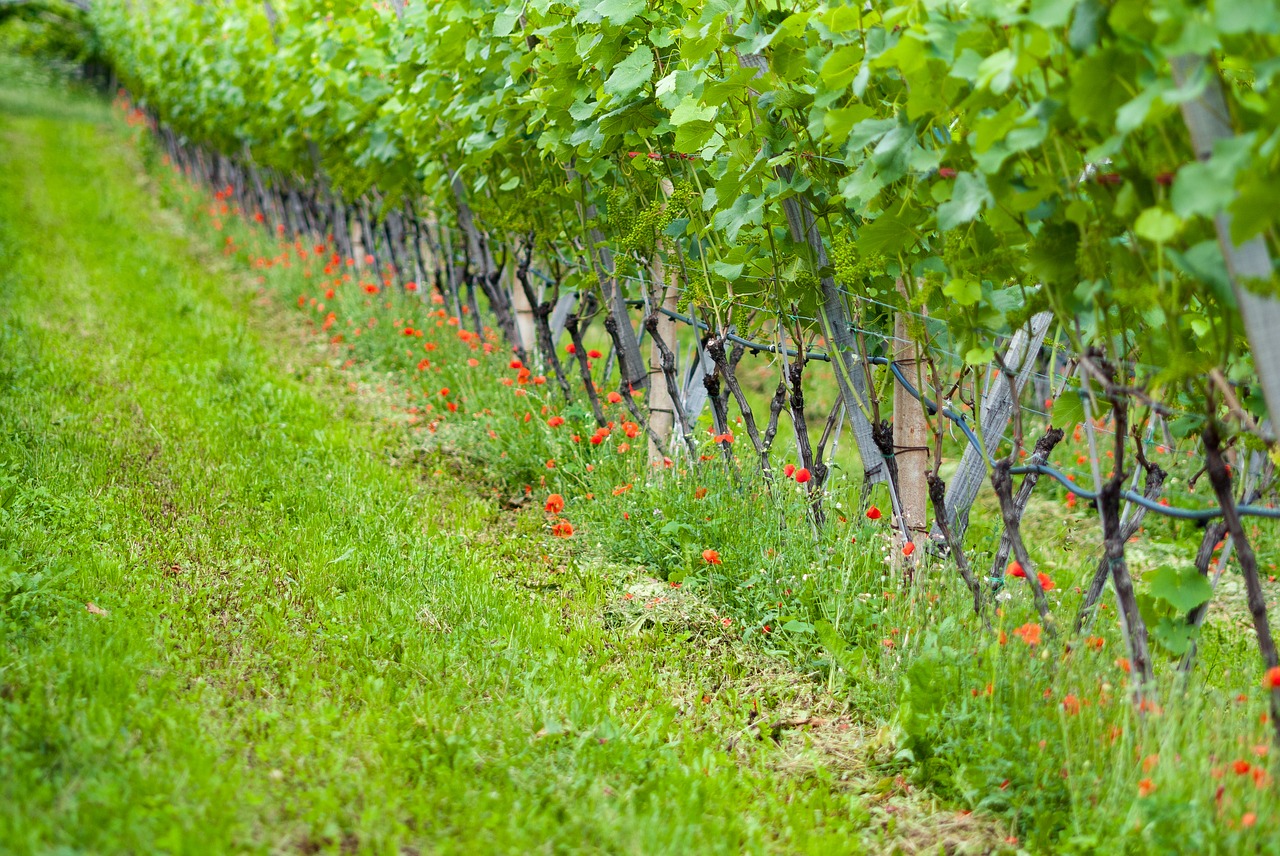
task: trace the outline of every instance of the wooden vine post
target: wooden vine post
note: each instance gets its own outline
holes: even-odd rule
[[[1040,312],[1014,334],[1005,351],[1004,364],[1017,369],[1013,383],[997,366],[994,380],[983,395],[981,405],[981,438],[988,456],[994,455],[1012,417],[1014,397],[1020,395],[1036,364],[1037,357],[1052,321],[1052,313]],[[988,463],[982,452],[975,446],[966,443],[957,470],[946,488],[946,512],[951,528],[958,539],[962,542],[969,523],[969,511],[982,485],[987,479]],[[1035,483],[1035,475],[1030,473],[1031,485]],[[935,525],[935,532],[941,535],[941,529]]]
[[[900,385],[895,383],[893,401],[893,440],[901,518],[900,527],[913,544],[918,542],[927,532],[929,453],[930,430],[923,406]],[[894,361],[905,377],[912,380],[917,389],[922,389],[919,347],[912,334],[908,311],[897,312],[895,319]],[[897,285],[905,300],[907,296],[904,283],[900,279]]]
[[[1251,290],[1252,283],[1271,285],[1275,279],[1270,255],[1263,235],[1257,235],[1238,246],[1231,235],[1231,215],[1224,209],[1214,217],[1215,230],[1243,321],[1254,363],[1269,412],[1274,416],[1280,416],[1280,299],[1272,288],[1266,294]],[[1181,110],[1198,160],[1205,161],[1211,157],[1216,143],[1235,136],[1217,71],[1201,56],[1182,56],[1171,59],[1173,76],[1179,87],[1184,88],[1201,76],[1205,77],[1203,94],[1198,98],[1181,102]]]
[[[656,311],[660,308],[673,312],[677,309],[678,293],[678,277],[675,271],[668,271],[662,261],[660,247],[654,254],[651,265],[652,280],[649,289],[649,302],[653,309],[654,334],[651,339],[648,366],[649,419],[652,433],[649,445],[649,461],[652,466],[661,467],[664,462],[663,445],[670,447],[670,438],[676,423],[677,402],[673,397],[664,372],[664,349],[667,343],[676,343],[676,321],[672,316]]]
[[[527,354],[532,355],[536,352],[533,347],[537,339],[537,335],[534,303],[523,287],[512,288],[512,298],[515,317],[515,328],[518,335],[519,341],[511,344],[517,345]]]

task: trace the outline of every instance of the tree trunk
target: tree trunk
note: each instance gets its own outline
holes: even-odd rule
[[[1032,589],[1036,607],[1046,630],[1051,634],[1055,633],[1055,628],[1044,590],[1020,533],[1020,513],[1015,504],[1012,491],[1011,462],[1007,459],[1002,459],[994,463],[990,477],[993,488],[999,501],[1005,530],[1005,535],[1009,540],[1015,557],[1024,570],[1028,583]]]
[[[945,511],[945,499],[946,485],[940,477],[930,471],[927,475],[930,500],[935,510],[935,517],[959,570],[963,580],[973,596],[975,614],[983,617],[983,599],[981,583],[974,577],[961,543],[947,522]]]
[[[1032,466],[1046,463],[1050,454],[1054,448],[1064,437],[1064,430],[1050,427],[1048,431],[1037,440],[1032,456],[1027,463]],[[993,586],[1002,583],[1004,572],[1013,546],[1007,532],[1002,537],[995,556],[990,576]],[[1039,477],[1038,472],[1030,472],[1024,476],[1014,500],[1014,510],[1019,519],[1023,513]]]
[[[604,427],[607,423],[591,372],[587,350],[583,342],[581,321],[595,313],[598,304],[592,294],[582,295],[577,312],[566,319],[566,328],[570,335],[574,348],[574,355],[579,368],[580,376],[589,400],[597,426]]]
[[[509,294],[500,284],[501,272],[494,260],[486,239],[476,225],[461,180],[455,171],[450,182],[457,208],[457,221],[466,241],[467,255],[472,269],[469,283],[479,286],[486,296],[504,337],[520,360],[527,361],[527,357],[512,309]],[[468,297],[476,316],[474,323],[480,325],[479,311],[472,291]]]
[[[888,480],[888,473],[883,457],[873,439],[868,392],[864,370],[866,354],[862,354],[852,328],[844,296],[831,276],[819,274],[822,298],[820,313],[824,336],[830,349],[838,387],[843,400],[863,466],[865,486]],[[812,209],[793,195],[782,202],[792,240],[809,247],[814,268],[820,272],[829,269],[829,261]],[[757,78],[768,72],[768,63],[763,55],[738,53],[741,67],[755,69]],[[774,171],[783,182],[790,182],[793,176],[792,168],[781,164]],[[892,495],[894,488],[890,482],[889,488]],[[762,115],[762,121],[767,122],[767,116]]]
[[[591,224],[596,215],[595,206],[583,202],[578,203],[579,216],[587,233],[589,256],[600,286],[612,326],[606,325],[614,339],[618,359],[623,393],[643,389],[648,382],[648,375],[641,355],[639,342],[626,305],[625,294],[617,278],[612,252],[607,245],[603,233]],[[567,170],[568,181],[580,183],[584,201],[590,192],[589,184],[571,168]]]
[[[1211,418],[1202,433],[1206,452],[1206,470],[1223,513],[1223,520],[1235,545],[1242,574],[1246,585],[1247,601],[1264,667],[1269,670],[1280,666],[1280,658],[1270,629],[1266,605],[1266,597],[1261,585],[1255,553],[1247,537],[1233,499],[1229,472],[1221,452],[1221,444],[1217,426]],[[1280,746],[1280,686],[1269,685],[1270,716],[1274,731],[1272,740]]]
[[[772,434],[762,437],[759,432],[752,409],[736,377],[735,367],[726,352],[725,344],[728,331],[720,331],[708,341],[707,352],[713,361],[720,376],[738,406],[746,432],[760,461],[762,473],[768,483],[772,481],[772,474],[769,457],[769,448],[772,438]],[[776,427],[776,415],[772,421]]]
[[[676,322],[672,317],[657,311],[658,306],[673,313],[677,309],[678,291],[676,276],[669,277],[661,258],[656,252],[651,264],[652,281],[649,297],[650,306],[654,307],[646,322],[651,336],[648,375],[649,419],[653,437],[658,438],[663,446],[669,447],[671,434],[676,422],[676,410],[679,403],[673,396],[665,377],[663,351],[667,344],[676,342]],[[651,464],[663,462],[660,446],[651,440],[649,444],[649,459]]]
[[[690,458],[691,467],[697,467],[698,456],[689,422],[681,401],[674,354],[660,332],[661,320],[667,316],[652,310],[645,320],[646,331],[650,334],[653,347],[657,349],[661,379],[667,393],[665,400],[671,405],[675,431],[680,434]],[[670,448],[671,429],[666,436],[659,435],[655,429],[653,412],[650,412],[649,424],[651,441],[650,463],[663,463],[662,458],[654,455],[652,450],[656,441],[659,452],[664,444]],[[672,324],[669,332],[675,332]]]
[[[1094,609],[1101,597],[1110,568],[1108,558],[1104,556],[1096,570],[1079,608],[1075,628],[1077,633],[1081,632],[1091,620]],[[1167,473],[1158,466],[1152,464],[1147,467],[1144,495],[1149,500],[1155,501],[1161,492]],[[1121,521],[1119,538],[1125,543],[1135,535],[1141,526],[1147,509],[1139,504],[1133,514],[1127,521]]]

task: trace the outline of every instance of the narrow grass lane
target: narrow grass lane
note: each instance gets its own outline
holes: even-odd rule
[[[744,655],[692,655],[675,640],[627,642],[598,621],[601,587],[584,576],[551,596],[502,580],[541,561],[534,527],[503,521],[451,474],[426,483],[419,469],[389,463],[377,427],[306,370],[307,355],[263,321],[251,285],[230,275],[154,201],[123,128],[93,98],[11,87],[0,96],[0,846],[4,852],[841,852],[882,847],[883,823],[870,824],[866,800],[820,763],[800,774],[779,772],[767,749],[726,753],[729,731],[746,725],[747,699],[735,699],[726,674]],[[730,701],[702,706],[688,700],[712,669]]]

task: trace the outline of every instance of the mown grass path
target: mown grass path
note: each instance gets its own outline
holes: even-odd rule
[[[672,641],[632,640],[598,621],[602,587],[583,577],[548,596],[502,580],[539,561],[539,548],[450,475],[428,482],[415,467],[392,465],[373,422],[304,370],[308,356],[264,320],[252,286],[232,276],[155,202],[121,126],[95,99],[0,84],[0,852],[839,852],[882,847],[883,824],[870,822],[867,800],[820,763],[784,775],[766,750],[725,752],[731,731],[746,724],[748,704],[717,671],[730,667]],[[721,687],[714,704],[689,703],[712,680]]]

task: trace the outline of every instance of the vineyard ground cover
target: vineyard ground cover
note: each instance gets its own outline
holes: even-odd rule
[[[153,190],[120,126],[94,98],[34,87],[7,62],[0,70],[0,765],[0,850],[8,852],[562,852],[843,852],[940,843],[990,850],[995,829],[910,790],[882,756],[891,747],[807,678],[724,629],[708,598],[581,558],[562,543],[544,541],[539,513],[498,514],[459,454],[416,452],[399,423],[384,422],[396,377],[335,366],[328,349],[299,345],[279,307],[153,201]],[[629,603],[636,597],[663,599],[656,623]]]
[[[1280,664],[1267,613],[1274,600],[1275,527],[1237,518],[1236,502],[1274,504],[1275,445],[1262,421],[1280,409],[1280,298],[1252,290],[1272,273],[1278,210],[1260,203],[1275,169],[1277,19],[1257,5],[1035,0],[1028,4],[806,3],[579,0],[573,3],[441,2],[426,4],[157,4],[95,0],[92,20],[127,114],[160,167],[178,165],[195,183],[173,197],[223,251],[304,313],[333,363],[382,373],[409,460],[439,456],[538,518],[582,568],[602,560],[646,573],[717,611],[728,633],[796,665],[872,722],[885,721],[910,779],[970,808],[998,813],[1029,850],[1259,850],[1275,826]],[[824,337],[868,481],[883,482],[891,503],[827,474],[812,437],[804,359],[771,363],[779,382],[762,439],[720,343],[734,340],[729,324],[759,343],[781,332],[800,347]],[[742,433],[716,398],[712,431],[691,431],[681,409],[670,309],[683,306],[707,325],[717,374],[743,411]],[[539,271],[562,313],[565,286],[608,328],[618,359],[589,354],[572,322],[580,385],[563,376],[548,311],[530,283]],[[1046,355],[1059,381],[978,402],[987,365]],[[627,590],[613,608],[640,633],[666,614],[667,602]],[[999,495],[1000,514],[963,530],[985,475]],[[953,567],[923,537],[930,503],[939,512]],[[957,470],[946,472],[948,421],[970,440]],[[646,380],[635,325],[654,337],[645,402],[630,397]],[[894,397],[892,427],[858,405]],[[1248,622],[1221,611],[1240,604],[1237,571],[1246,583]],[[916,390],[942,404],[946,423],[917,406]],[[1210,515],[1221,505],[1222,526],[1161,518]],[[1037,507],[1020,523],[1038,473]]]
[[[1015,577],[998,593],[992,633],[949,616],[964,615],[966,593],[946,561],[925,561],[911,589],[901,588],[892,536],[882,519],[863,519],[852,499],[857,483],[832,485],[833,521],[819,534],[806,525],[806,492],[790,480],[769,489],[748,469],[721,468],[708,432],[697,471],[681,462],[674,473],[646,472],[643,453],[619,431],[587,442],[594,425],[581,403],[565,406],[555,391],[509,359],[495,332],[462,338],[469,319],[451,319],[429,295],[400,293],[356,260],[334,262],[328,251],[271,239],[220,200],[178,181],[174,201],[288,305],[297,306],[335,365],[362,365],[375,374],[406,433],[410,455],[445,451],[508,504],[550,505],[543,532],[564,535],[581,563],[603,560],[679,583],[682,596],[699,595],[749,641],[823,682],[867,722],[883,725],[915,783],[925,783],[969,808],[999,812],[1010,822],[1011,837],[1033,852],[1230,852],[1259,843],[1275,808],[1263,688],[1248,626],[1238,621],[1242,589],[1233,573],[1223,579],[1200,638],[1195,691],[1167,672],[1153,689],[1162,701],[1135,707],[1121,702],[1129,678],[1121,634],[1110,603],[1087,634],[1056,640],[1037,622],[1029,590]],[[1057,581],[1048,598],[1055,614],[1071,616],[1097,563],[1097,511],[1054,484],[1044,484],[1026,516],[1037,566]],[[1155,517],[1131,552],[1131,565],[1146,589],[1182,601],[1180,567],[1202,537],[1195,524]],[[614,592],[612,619],[638,628],[663,619],[670,605],[643,589]],[[994,498],[981,498],[969,539],[979,561],[987,560],[1000,535]],[[1171,469],[1170,483],[1185,503],[1204,502],[1206,487],[1185,484],[1196,462],[1153,447]],[[1084,484],[1086,439],[1078,427],[1059,450]],[[1177,604],[1151,597],[1143,603],[1162,633],[1177,626]],[[1269,570],[1274,572],[1275,540],[1251,525]],[[607,412],[621,428],[627,412],[615,402]]]

